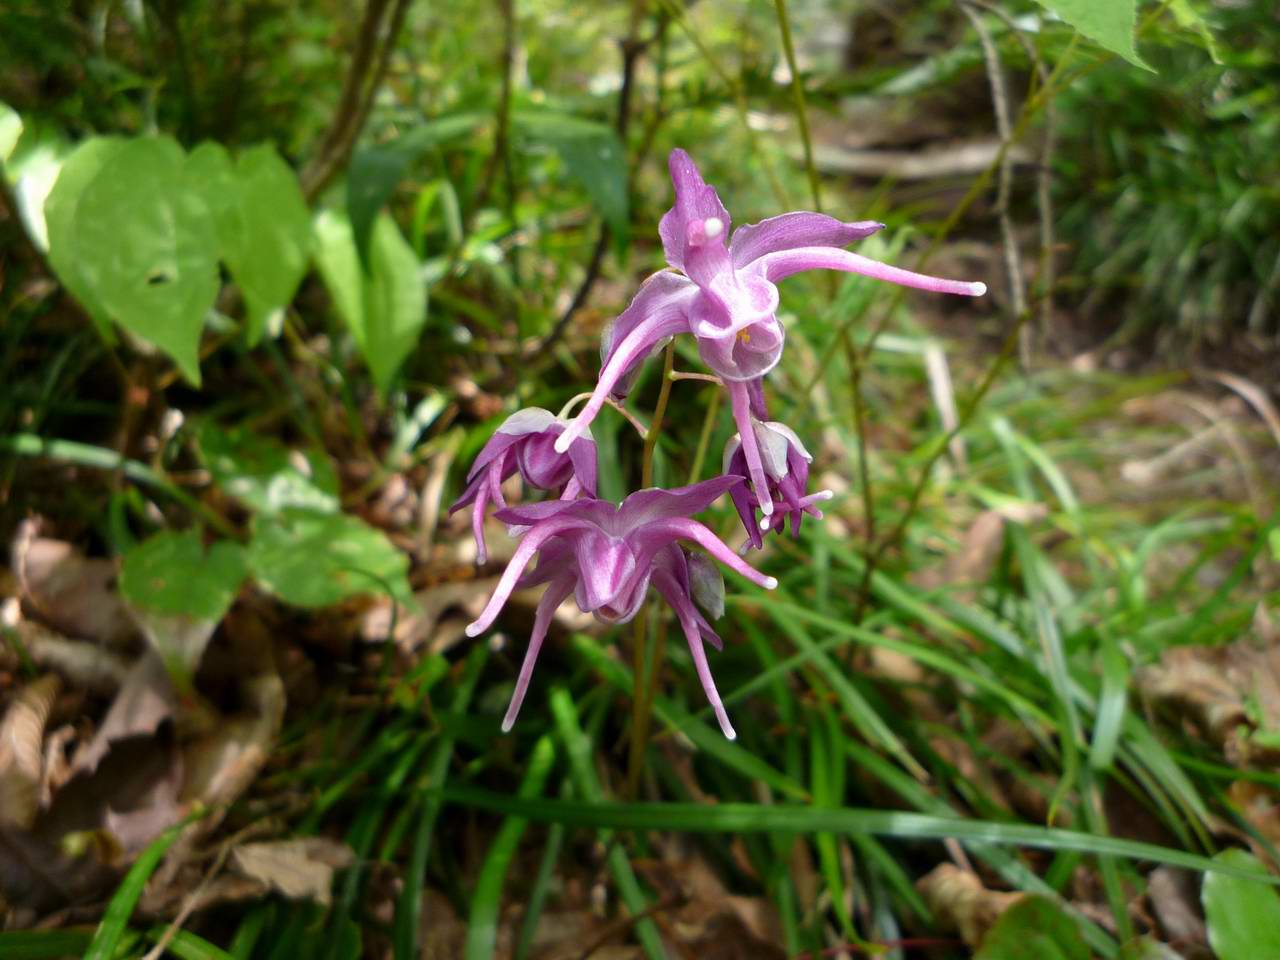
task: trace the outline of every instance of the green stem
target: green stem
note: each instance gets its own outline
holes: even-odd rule
[[[0,438],[0,451],[35,458],[44,458],[96,469],[118,471],[131,480],[156,488],[201,517],[226,537],[239,539],[239,534],[223,517],[173,483],[159,472],[140,462],[125,458],[115,452],[103,448],[71,441],[45,438],[31,434],[17,434]]]
[[[648,622],[648,606],[646,602],[641,608],[633,622],[633,676],[634,680],[628,770],[625,795],[630,798],[636,797],[644,765],[644,753],[647,740],[652,699],[646,692],[645,675]],[[657,441],[661,431],[670,393],[674,360],[674,343],[670,343],[665,349],[660,391],[650,426],[645,435],[642,465],[642,490],[653,485],[653,462]],[[655,657],[650,686],[656,686],[659,662]]]
[[[784,53],[791,76],[791,87],[797,120],[802,142],[807,172],[815,211],[822,212],[819,180],[814,161],[811,137],[807,116],[803,87],[796,60],[790,26],[786,0],[775,0],[775,4]]]
[[[707,408],[693,463],[689,475],[688,484],[696,483],[701,472],[706,456],[722,397],[722,392],[718,389],[713,391],[711,400]]]

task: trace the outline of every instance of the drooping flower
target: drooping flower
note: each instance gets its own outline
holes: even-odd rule
[[[794,431],[780,422],[764,422],[752,419],[752,427],[766,477],[767,495],[774,510],[765,512],[754,487],[741,482],[730,489],[730,494],[748,535],[750,545],[759,550],[763,544],[762,531],[772,528],[781,530],[789,516],[793,535],[798,537],[801,520],[806,513],[820,520],[822,515],[816,504],[832,498],[830,489],[807,494],[809,467],[812,457]],[[731,475],[741,475],[745,472],[746,458],[740,435],[735,435],[726,445],[723,458],[723,473]],[[757,524],[756,509],[761,509],[764,518]]]
[[[576,435],[564,451],[557,449],[556,440],[566,428],[567,424],[545,409],[528,408],[515,412],[503,422],[476,458],[467,477],[467,485],[461,496],[450,508],[450,513],[472,504],[472,526],[477,548],[477,563],[487,562],[487,550],[484,538],[484,517],[490,502],[507,507],[501,489],[502,483],[518,471],[526,484],[541,490],[561,490],[561,499],[572,500],[581,495],[594,497],[596,493],[597,467],[595,443],[588,430],[585,436]]]
[[[746,469],[762,512],[768,517],[774,510],[760,451],[752,427],[753,400],[762,397],[758,381],[780,361],[785,333],[775,314],[779,302],[776,282],[808,269],[829,269],[850,272],[929,291],[972,296],[985,294],[985,284],[935,278],[887,265],[841,248],[884,228],[878,221],[846,222],[813,212],[792,212],[740,227],[729,239],[730,217],[713,188],[705,183],[690,157],[678,148],[670,154],[669,167],[675,189],[675,204],[660,221],[659,229],[670,270],[652,275],[606,334],[603,366],[593,396],[557,441],[557,449],[566,451],[575,437],[591,423],[611,393],[625,393],[635,370],[666,338],[687,332],[696,337],[700,356],[725,384],[742,441]]]
[[[773,589],[778,581],[762,574],[743,561],[707,527],[693,518],[743,478],[731,475],[672,490],[653,488],[630,494],[621,505],[590,498],[542,502],[505,508],[494,516],[521,531],[518,547],[482,614],[465,629],[468,636],[475,637],[492,625],[513,591],[544,583],[548,586],[537,606],[532,634],[502,729],[511,729],[526,694],[539,651],[557,607],[572,594],[581,610],[606,623],[626,623],[638,613],[651,584],[675,611],[687,639],[698,677],[724,733],[731,739],[736,737],[713,681],[703,645],[704,639],[719,650],[721,641],[693,601],[696,595],[714,608],[714,590],[700,560],[692,564],[679,543],[690,542],[761,587]],[[536,556],[536,568],[526,572]]]

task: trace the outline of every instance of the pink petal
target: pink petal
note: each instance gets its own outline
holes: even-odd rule
[[[525,568],[546,540],[569,531],[588,527],[583,521],[572,518],[555,517],[532,527],[522,538],[512,559],[505,570],[484,610],[477,619],[466,627],[465,632],[468,637],[475,637],[491,626],[513,591]]]
[[[742,454],[745,460],[752,485],[762,512],[766,518],[771,514],[773,506],[750,411],[750,394],[745,385],[739,382],[728,382],[726,387],[731,399],[733,416],[738,427]]]
[[[713,189],[706,184],[696,166],[686,152],[677,148],[669,156],[669,169],[675,190],[675,204],[661,219],[659,229],[668,263],[684,271],[689,238],[689,227],[692,222],[712,218],[721,221],[723,233],[727,234],[731,223],[730,216]]]
[[[694,663],[697,675],[724,735],[731,740],[736,739],[736,734],[730,722],[714,682],[702,643],[696,612],[688,599],[667,572],[657,570],[653,578],[654,585],[675,611],[685,634]]]
[[[827,247],[804,247],[768,254],[757,261],[770,281],[778,281],[799,272],[815,269],[828,269],[860,274],[909,287],[935,292],[969,296],[982,296],[987,290],[985,283],[956,281],[933,277],[894,267],[848,251]]]
[[[686,315],[690,304],[698,292],[696,285],[686,277],[665,269],[648,277],[629,305],[604,332],[601,339],[601,351],[602,369],[607,366],[615,347],[621,344],[639,323],[655,316],[671,313]],[[630,392],[630,374],[637,370],[643,356],[625,372],[613,389],[613,394],[620,398]]]
[[[649,488],[630,494],[618,509],[617,526],[621,533],[628,533],[655,521],[677,517],[687,517],[705,510],[743,478],[735,476],[722,476],[698,483],[673,489]]]
[[[677,540],[691,541],[701,546],[714,558],[763,588],[774,589],[777,585],[777,580],[756,570],[739,557],[708,528],[697,521],[686,518],[674,518],[649,524],[628,538],[634,545],[638,565],[652,562],[652,558],[663,546]]]
[[[821,246],[842,247],[871,235],[883,228],[884,224],[875,221],[843,222],[825,215],[811,212],[792,212],[740,227],[732,236],[730,250],[735,268],[740,268],[765,255],[798,247]]]
[[[502,722],[502,732],[508,732],[512,729],[526,695],[539,651],[557,609],[573,590],[573,576],[563,576],[550,584],[540,600],[536,610],[534,624],[510,704]]]
[[[554,449],[560,453],[566,452],[574,441],[586,430],[597,415],[617,382],[630,367],[644,357],[654,344],[666,337],[687,330],[687,320],[682,312],[662,311],[636,325],[629,334],[615,349],[600,375],[592,395],[577,417],[570,421],[563,433],[557,438]]]

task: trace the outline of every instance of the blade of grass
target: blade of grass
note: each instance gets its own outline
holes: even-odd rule
[[[0,932],[0,956],[10,960],[44,960],[52,958],[81,955],[93,938],[92,932],[87,930],[49,930],[45,931],[10,931]]]
[[[689,738],[696,747],[726,766],[739,772],[749,779],[764,783],[795,799],[806,799],[808,795],[804,787],[734,741],[727,741],[718,728],[714,729],[668,698],[659,695],[654,698],[653,713],[667,727]],[[591,638],[577,634],[573,639],[574,646],[620,693],[631,690],[631,674],[625,665],[612,658]]]
[[[439,793],[445,801],[469,808],[520,815],[537,822],[560,823],[573,827],[644,831],[667,830],[700,833],[779,832],[789,834],[809,834],[821,831],[868,834],[914,840],[945,839],[1052,850],[1071,850],[1098,855],[1111,855],[1205,872],[1216,872],[1257,880],[1258,876],[1202,856],[1149,843],[1058,828],[863,808],[824,809],[792,804],[766,805],[734,802],[711,805],[695,803],[624,803],[540,799],[526,800],[466,785],[446,785]],[[1264,882],[1280,887],[1280,876],[1268,876]]]
[[[566,689],[558,687],[551,691],[551,708],[558,733],[564,745],[575,790],[586,802],[587,806],[606,805],[592,762],[590,738],[582,730],[572,698]],[[649,909],[647,899],[635,875],[624,846],[609,843],[610,835],[602,832],[601,839],[609,848],[607,861],[622,902],[633,917],[639,917],[634,926],[636,936],[650,960],[664,960],[665,954],[660,934],[654,921],[645,915]],[[522,802],[533,803],[538,801],[514,798]],[[550,801],[564,804],[574,801]]]
[[[190,823],[202,816],[202,812],[189,816],[163,833],[148,845],[134,863],[108,904],[91,943],[84,954],[85,960],[109,960],[113,957],[128,924],[130,918],[147,882],[165,855]]]
[[[489,853],[484,862],[473,892],[465,949],[466,960],[489,960],[495,953],[497,934],[497,926],[503,887],[508,869],[527,826],[527,820],[512,815],[505,820],[491,843]],[[545,735],[537,741],[528,761],[526,772],[517,793],[520,798],[532,798],[541,794],[555,759],[555,746],[550,737]]]
[[[415,960],[419,956],[418,937],[420,925],[422,889],[436,821],[443,802],[440,795],[427,792],[405,872],[404,887],[398,900],[394,920],[394,955],[397,960]],[[451,712],[458,716],[468,708],[488,654],[488,645],[480,644],[474,647],[464,664],[461,677],[451,707]],[[426,763],[426,769],[421,782],[428,790],[439,790],[445,783],[452,758],[455,741],[454,735],[446,734],[439,740]]]

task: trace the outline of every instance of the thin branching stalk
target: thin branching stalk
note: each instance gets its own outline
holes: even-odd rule
[[[619,90],[615,129],[625,152],[631,115],[636,73],[639,62],[648,44],[639,37],[647,7],[647,0],[633,0],[627,37],[621,42],[622,58],[622,78]],[[611,235],[607,223],[602,221],[585,274],[568,306],[550,332],[531,349],[530,355],[545,354],[564,336],[574,316],[586,302],[599,277]],[[629,194],[634,171],[629,169],[627,180]]]
[[[786,0],[774,0],[784,54],[791,77],[791,91],[802,144],[810,189],[815,211],[822,212],[819,179],[814,160],[811,136],[808,122],[803,85],[795,55]]]
[[[385,75],[398,36],[411,0],[369,0],[334,117],[312,160],[304,170],[301,179],[304,194],[309,203],[314,200],[346,164],[368,117],[376,91]]]
[[[645,685],[645,669],[648,628],[648,602],[642,605],[633,622],[633,709],[626,789],[626,796],[632,799],[636,796],[643,771],[653,697]],[[660,435],[671,389],[675,347],[672,341],[665,349],[659,394],[650,426],[645,435],[642,464],[642,490],[653,486],[653,462],[657,441]],[[652,673],[648,686],[656,687],[660,662],[656,648]],[[659,633],[665,641],[665,634],[660,626]]]
[[[688,483],[693,485],[701,474],[708,450],[711,437],[719,410],[723,391],[717,389],[712,392],[711,399],[707,406],[701,431],[689,475]]]
[[[1012,145],[1012,126],[1009,103],[1009,96],[998,52],[991,35],[977,10],[967,2],[961,2],[961,9],[972,25],[978,38],[990,87],[997,132],[1003,147],[998,169],[997,183],[996,212],[1001,231],[1003,256],[1012,311],[1015,318],[1021,316],[1027,309],[1027,299],[1020,250],[1009,209],[1012,190],[1013,164],[1008,147]],[[1032,358],[1031,326],[1023,324],[1019,351],[1020,362],[1024,371],[1029,370]]]

